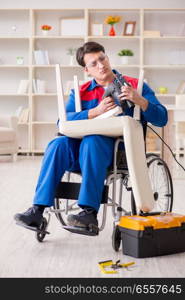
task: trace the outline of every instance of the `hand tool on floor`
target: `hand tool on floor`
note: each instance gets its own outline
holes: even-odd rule
[[[119,265],[120,260],[119,260],[114,263],[113,262],[112,260],[108,260],[106,261],[102,261],[98,263],[99,266],[102,273],[107,274],[114,274],[119,273],[115,270],[121,268],[127,268],[127,267],[132,265],[136,263],[135,262],[131,262],[120,264]],[[109,268],[107,267],[114,269],[112,270],[106,270],[106,268]]]

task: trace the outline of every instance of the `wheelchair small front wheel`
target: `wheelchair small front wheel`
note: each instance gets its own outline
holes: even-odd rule
[[[121,233],[119,229],[119,227],[120,226],[116,225],[113,230],[112,237],[112,246],[115,251],[118,252],[121,244]]]
[[[46,219],[47,218],[43,218],[42,222],[39,228],[39,232],[36,232],[36,237],[39,242],[42,242],[44,239],[46,234],[45,231],[48,223]]]
[[[63,226],[66,226],[67,224],[67,218],[69,214],[77,214],[79,212],[80,208],[78,205],[76,200],[63,199],[55,198],[54,203],[54,209],[59,210],[55,214],[57,218]]]

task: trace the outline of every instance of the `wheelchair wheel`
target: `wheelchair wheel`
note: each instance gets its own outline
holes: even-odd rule
[[[112,237],[112,246],[115,251],[118,252],[120,247],[121,241],[121,233],[119,229],[119,227],[120,226],[116,225],[113,230]]]
[[[171,175],[169,169],[167,165],[161,158],[157,157],[151,159],[148,163],[149,176],[155,201],[155,205],[152,211],[170,212],[172,211],[173,201],[173,184]]]
[[[44,233],[45,230],[47,226],[47,222],[46,218],[43,218],[43,220],[39,228],[41,231],[42,232],[36,232],[36,237],[39,242],[42,242],[44,240],[46,233]]]
[[[77,214],[80,209],[81,208],[77,205],[77,201],[75,200],[67,200],[63,199],[55,198],[54,205],[54,209],[56,209],[60,210],[60,212],[56,212],[55,214],[58,219],[63,226],[66,226],[67,224],[67,218],[69,214]]]
[[[155,201],[154,209],[150,212],[170,212],[172,211],[173,201],[173,184],[171,175],[168,167],[166,163],[158,156],[152,153],[148,155],[147,156],[147,162],[149,174],[149,176],[154,197]],[[132,191],[131,193],[131,211],[132,215],[139,214],[140,214],[140,211],[138,211],[136,206],[134,196]]]
[[[149,162],[150,161],[154,158],[158,158],[160,156],[154,153],[146,153],[147,165]]]

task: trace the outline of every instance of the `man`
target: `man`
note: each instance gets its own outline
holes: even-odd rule
[[[33,202],[33,206],[23,213],[15,214],[15,221],[31,226],[39,226],[42,221],[42,215],[45,208],[53,205],[56,189],[65,171],[81,171],[82,175],[82,180],[78,203],[82,210],[78,215],[68,215],[68,224],[72,226],[88,227],[91,224],[98,227],[97,214],[100,206],[104,184],[108,167],[112,164],[115,139],[108,137],[97,135],[85,136],[82,140],[61,136],[54,139],[50,142],[45,152]],[[116,71],[111,69],[108,56],[105,54],[105,50],[103,46],[94,42],[87,42],[77,50],[76,58],[79,64],[83,67],[85,72],[92,76],[94,79],[82,85],[80,89],[80,93],[82,104],[82,112],[75,112],[74,90],[71,91],[66,108],[67,114],[67,119],[71,121],[75,120],[92,119],[108,111],[117,105],[112,97],[107,97],[102,100],[102,97],[106,88],[115,78]],[[131,85],[122,87],[122,92],[119,97],[122,101],[129,99],[135,104],[139,105],[141,109],[141,121],[148,122],[160,127],[164,126],[167,122],[167,112],[164,106],[162,106],[156,98],[154,93],[147,84],[144,83],[142,97],[136,91],[138,80],[124,75],[125,80]],[[125,110],[122,114],[133,116],[133,107]]]

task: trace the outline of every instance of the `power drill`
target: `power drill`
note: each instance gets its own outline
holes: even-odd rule
[[[134,103],[129,100],[121,100],[117,97],[121,94],[121,87],[126,85],[130,86],[130,84],[123,78],[121,74],[116,74],[113,82],[109,84],[104,93],[102,99],[106,98],[104,97],[109,97],[109,96],[113,98],[116,104],[117,102],[121,107],[123,111],[123,112],[128,108],[134,107],[135,106]]]

